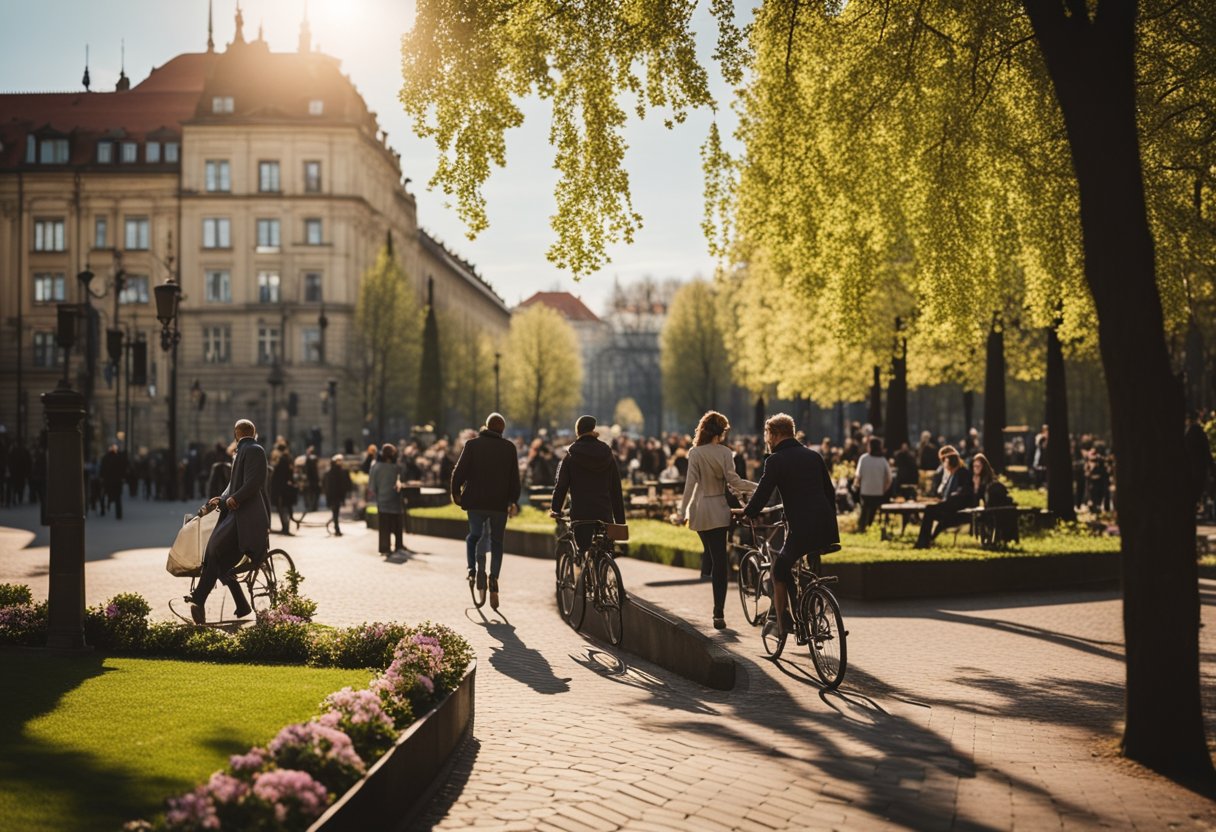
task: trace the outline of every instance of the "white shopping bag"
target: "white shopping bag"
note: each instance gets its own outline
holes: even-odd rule
[[[178,533],[169,553],[166,568],[169,573],[178,577],[196,577],[200,575],[202,562],[206,547],[219,519],[220,511],[214,510],[201,517],[191,516]]]

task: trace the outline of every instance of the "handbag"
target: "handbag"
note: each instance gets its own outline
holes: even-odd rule
[[[629,539],[629,533],[628,526],[625,524],[605,523],[607,538],[614,542],[627,542]]]
[[[218,522],[221,511],[213,510],[202,516],[191,515],[179,531],[170,549],[165,570],[177,577],[198,577],[201,573],[202,562],[207,545]]]

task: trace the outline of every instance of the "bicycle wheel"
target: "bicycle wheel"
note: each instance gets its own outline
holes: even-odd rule
[[[761,590],[760,575],[761,571],[759,550],[751,549],[746,552],[740,560],[738,574],[738,591],[743,610],[745,620],[753,626],[759,623],[761,618]]]
[[[248,584],[251,604],[256,611],[263,611],[271,609],[278,603],[279,591],[279,582],[284,581],[288,571],[294,570],[294,563],[289,555],[282,549],[275,549],[270,551],[260,567],[251,573]]]
[[[588,583],[590,572],[585,566],[585,561],[581,568],[576,557],[570,557],[571,573],[573,588],[570,610],[567,620],[571,627],[577,630],[581,625],[585,617],[587,602],[587,597],[592,588],[588,588]]]
[[[560,612],[564,619],[569,620],[573,611],[576,590],[574,568],[574,554],[569,548],[559,544],[557,557],[556,576],[556,593]]]
[[[803,599],[802,612],[809,636],[808,649],[817,674],[828,689],[834,689],[840,685],[844,677],[847,665],[846,633],[838,602],[830,591],[820,585],[812,589]]]
[[[604,619],[605,629],[611,644],[615,646],[620,644],[623,636],[623,605],[625,601],[625,593],[619,568],[611,557],[605,555],[599,563],[598,596],[597,605]]]

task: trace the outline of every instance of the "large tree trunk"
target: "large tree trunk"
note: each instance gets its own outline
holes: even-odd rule
[[[1161,474],[1185,470],[1182,390],[1170,367],[1155,273],[1154,248],[1147,220],[1136,120],[1135,83],[1135,4],[1122,0],[1101,0],[1092,22],[1083,3],[1067,4],[1080,12],[1066,15],[1060,0],[1024,0],[1061,106],[1079,187],[1086,278],[1098,313],[1100,349],[1107,382],[1118,477],[1117,508],[1122,536],[1125,640],[1127,657],[1127,711],[1122,748],[1129,757],[1174,776],[1211,778],[1213,770],[1204,735],[1199,684],[1198,637],[1199,615],[1194,512],[1181,478]]]
[[[882,395],[880,367],[876,365],[873,369],[873,381],[870,393],[868,412],[868,420],[874,430],[875,434],[882,434]]]
[[[887,447],[891,452],[898,451],[902,444],[909,441],[908,430],[908,400],[906,346],[906,340],[902,346],[902,353],[895,356],[892,362],[892,376],[888,386],[886,428]]]
[[[1005,384],[1006,366],[1004,348],[1003,331],[995,319],[987,339],[984,402],[984,420],[982,440],[985,455],[995,470],[1001,472],[1005,467],[1004,444],[1004,430],[1006,419],[1006,405]]]
[[[1054,327],[1048,330],[1046,369],[1046,423],[1048,428],[1047,467],[1048,508],[1057,518],[1067,521],[1075,520],[1074,484],[1068,419],[1067,389],[1063,349],[1057,333]]]

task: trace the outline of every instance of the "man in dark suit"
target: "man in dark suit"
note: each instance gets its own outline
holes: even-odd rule
[[[744,512],[747,517],[756,518],[766,506],[775,489],[780,493],[789,530],[783,547],[773,563],[774,624],[779,634],[784,634],[786,629],[789,588],[793,582],[792,567],[805,555],[816,553],[810,568],[817,572],[820,568],[818,552],[839,542],[835,503],[835,489],[823,458],[819,453],[803,446],[796,440],[794,420],[788,414],[776,414],[765,423],[765,439],[772,452],[765,461],[762,477]]]
[[[269,547],[270,505],[265,488],[267,476],[267,461],[265,450],[255,442],[256,428],[250,420],[239,420],[234,427],[234,436],[238,443],[229,484],[222,494],[206,503],[205,511],[221,510],[221,517],[207,545],[201,577],[193,595],[186,596],[193,620],[199,624],[205,623],[205,601],[217,582],[222,578],[234,597],[236,617],[244,617],[252,611],[237,579],[228,576],[245,554],[257,566],[265,557]]]
[[[915,548],[921,549],[928,548],[939,533],[947,527],[959,525],[963,522],[958,510],[973,507],[976,503],[972,473],[962,460],[957,450],[953,446],[945,445],[939,452],[942,461],[945,481],[941,491],[942,501],[925,509],[918,539]]]

